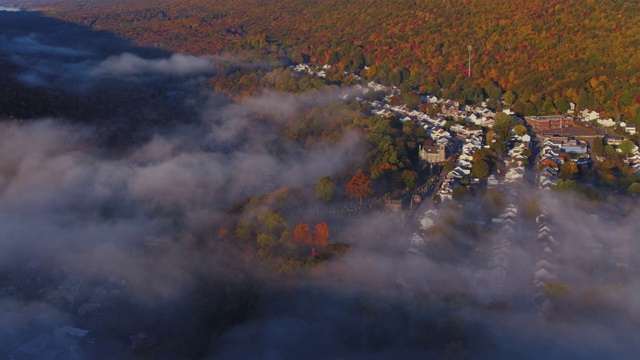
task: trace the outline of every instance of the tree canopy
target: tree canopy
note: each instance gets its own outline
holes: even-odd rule
[[[354,175],[351,180],[347,183],[346,188],[346,192],[349,197],[353,199],[358,199],[361,204],[363,199],[373,194],[373,190],[371,186],[372,181],[365,173],[359,173]]]
[[[418,174],[416,171],[410,170],[405,170],[401,173],[401,177],[404,183],[407,188],[411,189],[415,188],[416,184],[416,182],[418,179]]]
[[[317,181],[315,192],[317,199],[329,202],[333,199],[333,196],[335,187],[335,183],[328,177],[323,177]]]
[[[591,150],[592,154],[596,155],[597,156],[603,156],[605,152],[604,145],[602,137],[595,137],[592,142],[592,146]]]
[[[619,146],[619,150],[621,151],[623,155],[627,156],[631,154],[636,147],[636,145],[630,140],[626,139],[624,140],[623,140]]]

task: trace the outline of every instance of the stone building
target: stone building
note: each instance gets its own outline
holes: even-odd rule
[[[445,162],[446,158],[446,147],[443,143],[439,145],[435,145],[431,146],[428,145],[420,146],[419,151],[419,156],[422,161],[430,163],[440,163]]]

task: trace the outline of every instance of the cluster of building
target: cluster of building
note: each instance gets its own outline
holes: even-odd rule
[[[430,115],[422,111],[409,109],[404,105],[391,105],[392,98],[402,93],[397,87],[388,87],[372,81],[362,85],[356,85],[355,89],[365,95],[371,92],[382,92],[386,93],[383,99],[370,102],[371,112],[376,115],[387,117],[396,117],[405,122],[412,122],[418,124],[424,128],[434,144],[424,148],[424,161],[432,163],[444,162],[450,150],[455,145],[456,137],[464,139],[470,137],[481,137],[483,132],[482,127],[492,127],[494,123],[495,112],[484,105],[474,106],[461,104],[457,101],[442,99],[435,96],[423,96],[422,100],[428,105],[437,107],[439,110],[436,115]],[[306,64],[299,64],[290,67],[294,71],[322,77],[326,76],[325,71],[329,69],[331,65],[313,66]],[[455,124],[446,130],[447,119],[463,119],[470,125]],[[360,97],[355,100],[363,101]],[[507,109],[505,112],[510,113]]]
[[[498,187],[508,200],[508,204],[500,215],[491,220],[495,229],[487,244],[479,246],[482,261],[481,265],[459,264],[458,272],[469,279],[475,295],[485,304],[508,299],[514,294],[508,293],[514,281],[531,281],[532,294],[531,303],[536,312],[542,315],[548,314],[554,308],[545,293],[545,286],[551,282],[565,277],[562,272],[563,244],[558,240],[556,226],[550,219],[547,211],[542,208],[535,220],[535,229],[531,236],[522,236],[523,228],[518,223],[521,218],[517,204],[521,203],[516,190],[524,181],[526,159],[525,150],[529,148],[530,137],[525,134],[526,138],[510,139],[515,143],[504,160],[506,172],[491,175],[487,182],[488,187]],[[590,166],[590,149],[588,141],[560,133],[541,136],[538,163],[540,170],[537,175],[537,184],[540,189],[550,189],[557,181],[561,165],[568,160],[579,166]],[[629,269],[632,251],[630,237],[623,236],[606,242],[601,242],[595,238],[584,239],[580,245],[594,263],[601,261],[605,255],[610,261],[601,265]],[[473,153],[482,146],[482,141],[474,135],[468,138],[472,140],[461,146],[454,171],[444,181],[439,193],[443,199],[449,199],[455,185],[467,176],[473,164]],[[429,241],[429,230],[443,218],[437,209],[430,208],[419,218],[419,227],[411,237],[408,253],[421,254],[424,247]],[[532,256],[530,264],[517,264],[514,247],[523,248]],[[633,169],[640,169],[640,153],[637,148],[626,159]],[[571,126],[570,120],[561,116],[556,119],[544,119],[549,123],[540,126],[558,126]],[[426,150],[422,158],[434,161],[443,159],[435,155],[438,149],[434,147],[432,151]],[[616,146],[621,142],[607,144]],[[521,267],[517,272],[513,266]]]
[[[568,137],[552,137],[544,140],[541,146],[538,162],[540,167],[537,184],[538,188],[547,190],[556,184],[558,178],[560,166],[566,161],[574,162],[578,166],[590,166],[590,152],[589,146],[585,141],[581,141]],[[568,156],[561,156],[564,152]]]
[[[486,107],[484,103],[476,106],[472,105],[459,104],[459,101],[438,99],[436,96],[428,96],[424,98],[428,104],[439,106],[440,110],[437,115],[443,117],[450,117],[455,119],[462,118],[466,122],[476,126],[492,128],[495,122],[494,119],[496,112]],[[508,109],[506,113],[510,113]]]
[[[638,146],[634,145],[629,154],[624,158],[624,162],[628,164],[630,169],[637,174],[640,175],[640,149]],[[615,140],[612,136],[606,135],[604,140],[607,145],[618,145],[622,144],[622,139],[615,138]],[[617,151],[621,151],[620,148],[617,148]]]
[[[589,123],[594,122],[603,127],[617,127],[621,129],[630,135],[636,134],[637,130],[637,126],[633,124],[628,124],[623,121],[616,121],[612,118],[601,118],[600,114],[599,112],[587,109],[585,109],[579,112],[578,116],[581,121],[585,123]]]
[[[636,134],[636,125],[629,125],[622,121],[618,122],[611,119],[601,119],[598,112],[583,109],[576,120],[566,115],[532,116],[525,117],[527,124],[538,133],[543,141],[540,162],[543,168],[541,179],[548,184],[554,177],[552,173],[556,172],[548,166],[558,167],[563,164],[564,159],[558,156],[562,153],[571,154],[571,161],[576,162],[578,166],[590,164],[590,142],[598,136],[602,137],[604,144],[616,147],[617,152],[622,151],[619,147],[625,139],[624,137],[592,126],[588,127],[573,127],[574,121],[580,121],[585,123],[596,122],[603,127],[616,126],[630,135]],[[633,150],[625,159],[635,173],[640,174],[640,152],[635,145]],[[596,157],[599,161],[605,157]],[[542,188],[549,188],[545,184]]]
[[[429,144],[419,146],[419,157],[424,163],[434,164],[443,163],[459,149],[460,155],[456,160],[456,167],[448,173],[446,178],[439,188],[438,193],[443,200],[451,199],[454,187],[459,185],[460,181],[468,178],[473,164],[472,153],[483,146],[483,130],[481,126],[492,126],[495,113],[483,106],[472,106],[460,105],[457,101],[445,100],[432,96],[425,96],[423,100],[432,105],[439,107],[440,111],[434,116],[418,110],[410,110],[405,105],[393,106],[389,104],[393,96],[400,94],[397,88],[385,89],[388,93],[384,100],[371,102],[371,108],[373,113],[381,116],[398,117],[404,122],[413,122],[423,127],[431,140]],[[466,124],[456,123],[447,128],[445,126],[447,122],[446,118],[466,119]],[[381,86],[373,81],[367,84],[368,89],[379,91]]]
[[[307,64],[300,64],[289,67],[294,71],[300,73],[305,73],[314,76],[325,78],[327,74],[327,70],[329,70],[332,66],[327,64],[319,66],[314,66]]]
[[[479,245],[478,251],[482,254],[483,262],[478,265],[469,265],[461,264],[458,268],[459,273],[468,278],[475,294],[481,302],[488,304],[505,299],[510,295],[506,292],[514,246],[523,246],[518,242],[522,236],[515,236],[522,231],[519,226],[520,212],[518,207],[519,199],[518,187],[523,183],[525,169],[522,152],[527,148],[527,144],[521,142],[510,150],[506,168],[506,173],[499,177],[494,174],[490,176],[487,184],[488,188],[498,188],[508,201],[503,211],[497,216],[491,219],[491,224],[487,224],[482,221],[470,221],[481,227],[489,227],[495,231],[489,238],[489,243]],[[419,219],[419,226],[411,238],[408,253],[420,254],[423,247],[429,242],[428,235],[429,230],[443,218],[437,208],[429,208]],[[482,146],[479,144],[465,143],[462,147],[456,166],[468,170],[472,165],[472,154]],[[460,180],[456,170],[450,172],[451,178],[445,180],[439,192],[444,199],[449,199],[452,185]]]
[[[478,149],[489,146],[484,144],[482,134],[482,129],[467,128],[467,133],[462,136],[457,136],[459,147],[459,152],[456,162],[455,168],[448,173],[438,192],[442,200],[451,200],[454,188],[460,185],[461,181],[468,179],[470,184],[477,183],[479,179],[470,178],[472,166],[474,162],[473,155]],[[529,159],[524,150],[528,150],[531,139],[530,135],[526,134],[519,136],[513,134],[511,141],[513,146],[508,150],[508,154],[504,159],[506,172],[500,174],[501,180],[504,184],[518,183],[522,182],[524,171],[524,166],[528,163]],[[488,179],[488,185],[493,186],[498,185],[498,177],[493,173]],[[424,154],[421,151],[420,158],[428,162],[431,158],[428,153]]]
[[[624,158],[624,162],[628,164],[631,170],[640,176],[640,148],[634,144],[630,153]],[[619,146],[623,143],[624,139],[623,137],[613,134],[608,133],[603,137],[604,145],[610,145],[616,147],[616,151],[621,153],[622,151]],[[602,160],[606,157],[602,156],[596,156],[596,160]]]
[[[519,196],[516,186],[501,183],[503,194],[509,200],[501,213],[492,219],[490,225],[483,221],[466,219],[465,221],[490,230],[492,234],[487,238],[488,242],[479,244],[475,251],[479,256],[480,262],[475,264],[462,261],[456,267],[458,274],[468,281],[469,285],[478,301],[485,304],[490,304],[506,300],[512,296],[511,289],[514,282],[518,282],[521,280],[514,280],[518,275],[513,275],[513,267],[522,265],[515,259],[518,252],[514,252],[515,248],[523,246],[522,241],[520,221],[521,215],[517,205]],[[421,215],[418,228],[412,235],[407,253],[421,255],[425,246],[429,243],[429,230],[445,218],[437,208],[431,208]],[[521,272],[515,270],[516,274]]]

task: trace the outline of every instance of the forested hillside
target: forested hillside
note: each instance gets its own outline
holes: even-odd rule
[[[602,110],[612,116],[622,113],[629,119],[640,120],[640,93],[638,86],[640,63],[639,45],[640,33],[637,20],[640,16],[640,3],[635,1],[575,0],[520,1],[508,0],[471,0],[456,2],[441,0],[400,0],[391,2],[378,0],[337,1],[288,0],[244,1],[222,0],[210,2],[196,0],[86,1],[65,0],[32,5],[56,17],[89,25],[96,29],[107,30],[147,45],[196,54],[228,52],[235,53],[249,52],[260,57],[276,57],[301,62],[329,63],[346,70],[360,71],[363,76],[390,84],[409,85],[423,92],[436,92],[443,87],[446,96],[462,98],[473,101],[504,96],[516,111],[526,114],[564,112],[573,101],[578,107]],[[472,78],[467,80],[468,45],[472,46]]]

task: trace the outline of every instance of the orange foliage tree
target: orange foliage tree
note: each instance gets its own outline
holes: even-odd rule
[[[314,246],[325,247],[327,244],[330,237],[330,232],[328,226],[326,222],[321,223],[316,225],[313,234],[313,242]]]
[[[350,198],[359,200],[361,205],[363,199],[373,194],[374,191],[371,187],[371,180],[365,173],[359,173],[354,175],[352,179],[347,183],[346,188],[346,192],[349,197]]]
[[[311,242],[311,238],[310,229],[309,225],[303,222],[297,224],[293,231],[293,239],[295,243],[303,244],[307,244]]]

